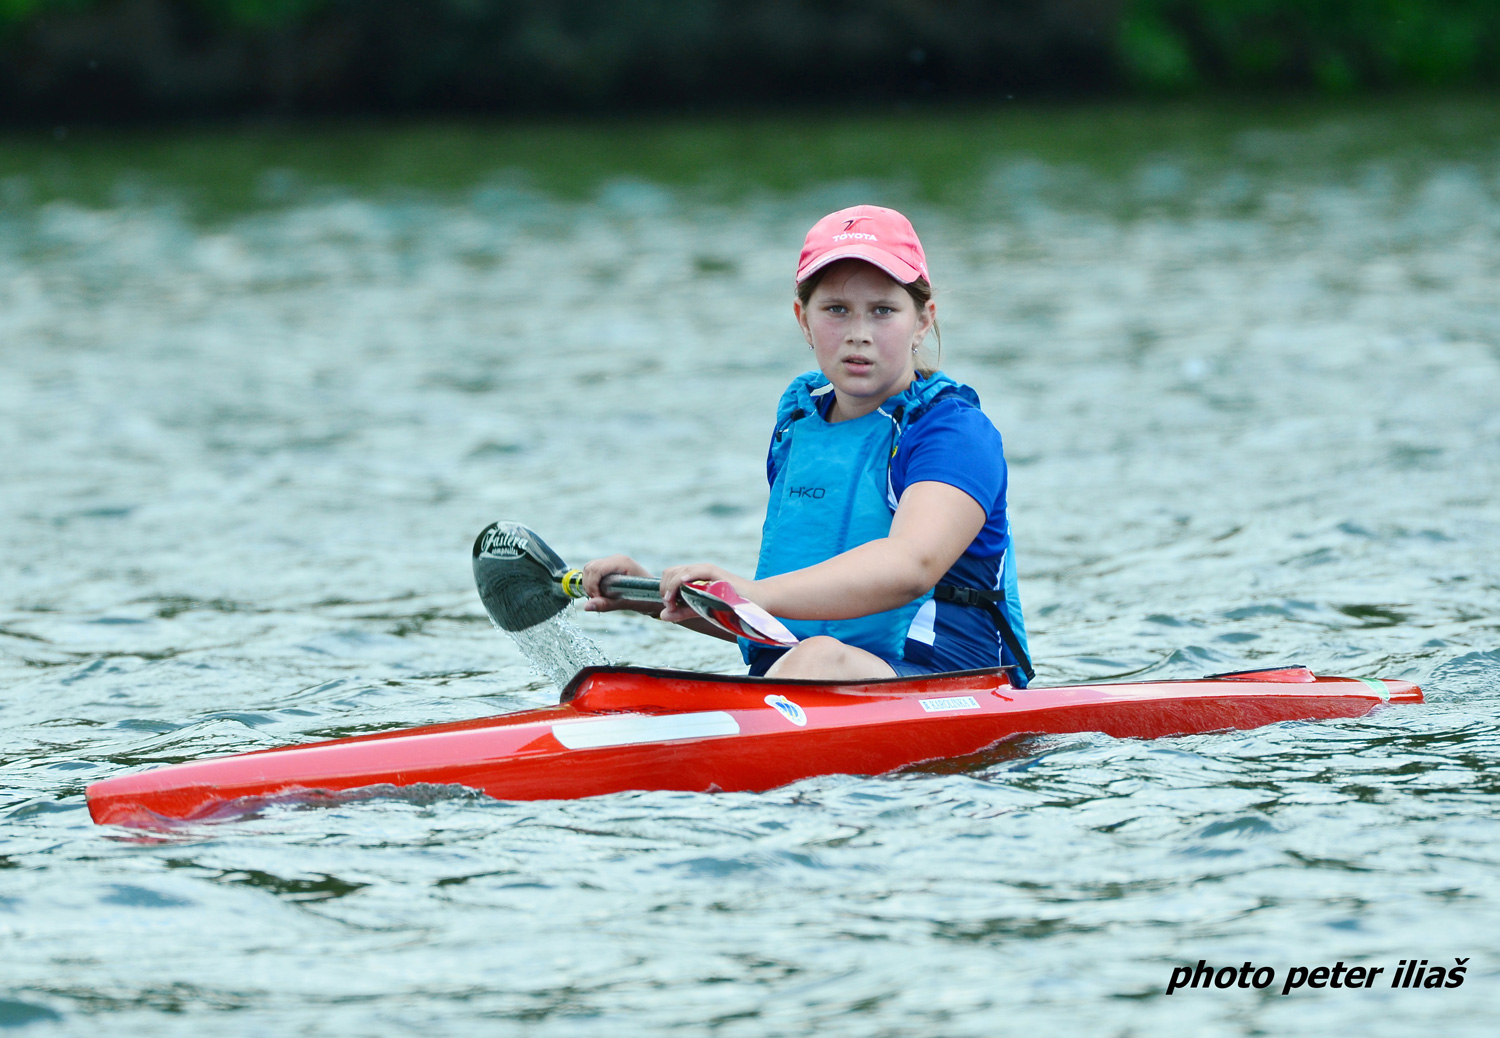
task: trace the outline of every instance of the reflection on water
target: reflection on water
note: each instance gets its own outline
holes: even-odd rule
[[[535,1033],[996,1033],[996,1021],[1076,1021],[1080,1033],[1408,1032],[1416,1019],[1476,1034],[1494,1015],[1495,897],[1500,558],[1500,123],[1489,104],[1424,102],[1353,113],[1096,110],[629,127],[315,129],[8,143],[0,153],[0,723],[1,1025],[124,1033],[465,1031],[494,1018]],[[485,619],[469,580],[469,541],[495,517],[522,518],[572,560],[624,549],[651,565],[701,558],[752,569],[764,503],[763,452],[774,399],[807,358],[789,313],[790,273],[805,226],[831,208],[867,199],[906,207],[924,236],[940,291],[947,370],[975,385],[1006,438],[1023,589],[1042,681],[1201,674],[1280,662],[1423,682],[1430,704],[1355,720],[1141,743],[1085,735],[1031,740],[977,760],[877,779],[830,776],[764,795],[635,794],[547,805],[428,795],[274,807],[241,821],[147,840],[90,826],[81,803],[87,781],[142,765],[545,703],[554,690]],[[1393,965],[1472,955],[1467,984],[1419,1003],[1413,992],[1163,993],[1172,966],[1187,962]],[[614,660],[702,669],[737,667],[734,648],[632,615],[571,617]]]

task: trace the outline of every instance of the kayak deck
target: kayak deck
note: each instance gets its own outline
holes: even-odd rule
[[[822,774],[878,775],[914,765],[977,753],[1007,739],[1026,734],[1096,732],[1124,738],[1150,738],[1256,727],[1283,721],[1362,716],[1380,705],[1421,703],[1421,689],[1407,681],[1317,677],[1303,667],[1289,667],[1199,679],[1016,689],[1000,669],[835,684],[628,667],[594,667],[581,671],[564,691],[560,705],[495,716],[189,762],[103,780],[87,787],[88,810],[96,823],[149,826],[243,813],[270,799],[328,796],[374,786],[460,785],[505,800],[571,799],[631,790],[763,791]]]

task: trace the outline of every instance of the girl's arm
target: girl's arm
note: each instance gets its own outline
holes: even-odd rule
[[[824,562],[757,582],[705,564],[670,567],[662,575],[663,596],[670,604],[660,614],[663,620],[680,621],[693,615],[690,609],[674,602],[677,588],[688,579],[727,579],[741,594],[777,616],[789,619],[827,620],[859,617],[903,606],[929,591],[977,537],[988,517],[984,508],[965,491],[938,481],[920,481],[905,488],[888,536],[862,544]]]

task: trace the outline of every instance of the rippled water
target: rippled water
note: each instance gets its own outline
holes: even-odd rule
[[[1488,1033],[1499,1005],[1500,507],[1500,121],[1489,102],[1431,101],[1357,111],[1099,110],[662,126],[314,128],[5,141],[0,179],[0,1025],[35,1034],[661,1033],[891,1035],[1093,1034]],[[866,199],[904,206],[921,229],[938,283],[948,371],[974,384],[1006,437],[1024,597],[1042,681],[1198,674],[1278,662],[1422,682],[1430,702],[1355,719],[1144,743],[1085,735],[1026,740],[978,771],[814,779],[763,795],[630,794],[564,803],[506,803],[458,794],[290,808],[162,838],[91,826],[82,799],[88,781],[162,762],[547,703],[554,691],[485,620],[469,581],[469,542],[493,518],[523,519],[571,561],[625,549],[653,565],[700,558],[752,569],[764,494],[762,454],[776,394],[808,357],[789,315],[790,272],[805,227],[828,209]],[[704,669],[733,667],[733,649],[629,615],[576,619],[617,660]],[[1470,959],[1461,989],[1278,992],[1288,967]],[[1175,965],[1274,965],[1275,989],[1163,992]]]

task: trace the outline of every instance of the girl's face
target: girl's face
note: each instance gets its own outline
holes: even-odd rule
[[[890,397],[902,392],[915,377],[915,352],[934,322],[935,303],[920,308],[903,286],[876,267],[855,259],[836,262],[815,288],[805,308],[798,299],[793,309],[821,369],[835,386],[836,400],[829,416],[831,420],[847,420],[869,414]]]

